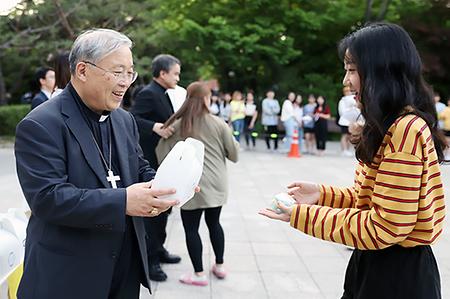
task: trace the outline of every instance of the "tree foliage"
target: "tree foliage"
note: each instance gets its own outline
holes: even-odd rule
[[[314,0],[218,0],[214,1],[200,0],[77,0],[25,0],[10,15],[0,17],[0,103],[16,102],[20,95],[28,89],[28,82],[36,67],[48,63],[48,57],[60,49],[68,49],[76,36],[84,30],[94,27],[106,27],[122,31],[131,37],[135,44],[134,52],[137,69],[140,74],[138,83],[147,83],[151,78],[150,68],[152,57],[159,53],[171,53],[182,60],[182,86],[196,79],[218,79],[222,90],[254,90],[261,95],[267,88],[275,88],[279,98],[284,97],[290,89],[305,95],[309,93],[322,94],[333,103],[341,96],[342,64],[337,56],[336,45],[341,38],[367,21],[386,20],[401,24],[410,32],[417,44],[424,61],[427,76],[437,90],[444,94],[449,94],[449,34],[450,26],[448,1],[440,0],[427,1],[419,0]]]

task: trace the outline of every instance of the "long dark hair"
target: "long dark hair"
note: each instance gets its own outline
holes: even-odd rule
[[[58,88],[63,89],[64,89],[70,80],[71,76],[70,72],[69,59],[69,52],[63,52],[57,54],[54,60],[55,80],[55,84]]]
[[[437,129],[437,116],[431,91],[422,76],[422,63],[416,48],[408,33],[398,25],[386,23],[374,23],[366,26],[346,36],[339,44],[339,53],[344,61],[355,65],[360,78],[360,95],[362,107],[361,112],[366,121],[356,144],[356,158],[365,163],[372,163],[377,152],[388,129],[399,116],[406,113],[413,113],[425,120],[431,131],[436,151],[440,162],[444,160],[443,152],[446,146],[445,140],[442,133]]]
[[[209,113],[209,108],[205,101],[205,97],[209,97],[211,94],[209,87],[204,83],[196,81],[190,84],[187,88],[187,96],[185,101],[179,110],[174,114],[165,122],[164,127],[167,127],[173,123],[178,119],[181,119],[180,129],[180,133],[181,137],[186,138],[192,136],[193,131],[193,126],[195,119],[198,119]]]

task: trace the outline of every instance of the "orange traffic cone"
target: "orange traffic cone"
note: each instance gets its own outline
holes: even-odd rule
[[[294,130],[292,141],[291,144],[290,152],[288,153],[288,157],[298,158],[301,157],[301,156],[299,152],[298,134],[298,133],[297,129]]]

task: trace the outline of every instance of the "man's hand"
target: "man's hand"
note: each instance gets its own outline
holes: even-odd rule
[[[157,197],[176,193],[175,189],[161,189],[157,190],[153,189],[150,189],[152,183],[150,182],[141,183],[137,183],[130,186],[126,188],[127,199],[126,206],[126,214],[130,216],[150,217],[154,217],[167,210],[171,207],[178,204],[180,201],[172,200],[158,199]]]
[[[155,123],[153,127],[153,131],[163,138],[166,139],[170,137],[174,132],[174,131],[173,127],[170,126],[166,128],[163,128],[163,124],[161,123]]]
[[[294,182],[287,187],[289,188],[288,193],[290,195],[295,199],[297,203],[302,204],[308,204],[313,205],[318,203],[321,194],[320,189],[318,184],[307,182]]]

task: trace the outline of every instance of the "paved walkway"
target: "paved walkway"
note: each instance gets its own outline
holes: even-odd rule
[[[273,195],[284,190],[286,185],[295,180],[305,180],[345,186],[352,184],[353,179],[354,159],[338,156],[338,143],[330,143],[325,157],[305,156],[299,159],[291,159],[279,154],[264,151],[261,140],[258,151],[242,151],[239,163],[229,165],[230,194],[228,204],[224,207],[221,219],[226,238],[225,261],[230,275],[223,281],[211,276],[207,287],[197,287],[184,285],[178,282],[178,277],[192,269],[184,241],[184,235],[178,208],[169,218],[167,247],[171,253],[180,254],[183,259],[180,264],[163,266],[169,277],[165,283],[153,283],[154,295],[150,296],[146,290],[142,291],[141,298],[169,299],[174,298],[215,298],[259,298],[340,298],[345,270],[351,251],[343,246],[315,239],[293,229],[288,224],[267,219],[256,214],[261,208],[269,205]],[[15,176],[12,149],[0,149],[0,192],[3,196],[0,202],[0,212],[4,212],[6,207],[21,206],[21,196]],[[450,226],[447,222],[442,238],[433,248],[440,268],[443,293],[443,298],[450,298]],[[204,246],[204,269],[209,270],[214,262],[214,258],[205,224],[201,223],[201,234]],[[442,168],[444,182],[450,182],[450,165]],[[447,187],[446,196],[450,199],[450,191]]]

